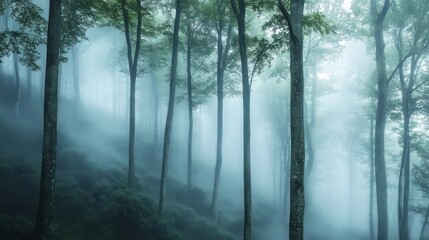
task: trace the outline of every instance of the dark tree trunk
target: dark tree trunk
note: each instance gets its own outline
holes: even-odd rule
[[[385,143],[384,137],[386,118],[386,106],[388,87],[388,81],[386,71],[386,65],[384,49],[385,47],[383,31],[384,20],[390,5],[390,0],[385,0],[382,9],[380,13],[377,12],[375,0],[371,0],[370,8],[374,22],[374,35],[376,51],[376,62],[377,66],[378,88],[375,133],[375,172],[377,204],[378,220],[378,240],[388,240],[388,217],[387,194],[387,181],[385,165],[384,145]]]
[[[415,79],[415,72],[418,59],[414,53],[411,57],[411,64],[408,85],[405,79],[403,61],[401,61],[402,57],[402,28],[397,37],[397,47],[400,62],[398,66],[399,75],[401,88],[402,104],[403,126],[402,153],[398,187],[398,224],[400,240],[409,240],[409,223],[408,219],[410,182],[410,121],[412,113],[411,109],[412,95]]]
[[[302,33],[303,23],[303,12],[304,0],[293,0],[291,4],[290,15],[287,11],[282,1],[278,0],[278,5],[288,25],[289,30],[290,48],[290,63],[291,85],[290,111],[291,127],[291,163],[290,186],[290,197],[291,199],[289,229],[289,240],[302,240],[304,237],[304,217],[305,201],[304,178],[305,174],[304,170],[305,166],[305,146],[304,117],[304,85],[303,62],[303,37]]]
[[[227,31],[226,41],[226,45],[224,49],[223,36],[225,21],[225,14],[223,4],[223,0],[216,0],[217,8],[218,19],[217,32],[217,98],[217,132],[216,155],[216,161],[213,192],[212,198],[211,209],[212,214],[216,219],[216,212],[217,204],[218,192],[222,162],[223,136],[223,110],[224,88],[224,72],[226,67],[232,28],[230,24]]]
[[[31,68],[27,67],[27,75],[26,73],[27,82],[26,97],[26,106],[29,106],[30,102],[31,104],[32,92],[32,76],[33,72]]]
[[[251,185],[251,154],[250,137],[251,133],[250,124],[250,89],[248,69],[247,50],[245,28],[245,11],[246,9],[244,0],[238,0],[238,8],[235,0],[230,0],[231,5],[238,24],[238,38],[241,63],[242,82],[243,106],[243,160],[244,194],[244,229],[243,240],[250,240],[252,237],[252,208]]]
[[[40,188],[37,214],[33,238],[37,240],[48,239],[52,239],[53,205],[55,181],[56,152],[57,146],[57,110],[58,88],[58,72],[59,60],[60,38],[61,6],[61,0],[50,0],[47,40],[46,76],[45,81],[44,112],[43,143]]]
[[[428,222],[429,214],[429,206],[426,210],[425,217],[420,233],[419,240],[423,240],[423,238],[425,231],[426,226]]]
[[[128,188],[134,189],[135,181],[135,169],[134,165],[135,151],[134,152],[135,144],[135,92],[137,73],[137,67],[140,49],[141,42],[142,20],[142,11],[141,0],[136,0],[137,8],[137,17],[136,42],[134,56],[132,56],[132,47],[130,33],[130,25],[129,14],[126,5],[126,0],[121,0],[121,8],[123,16],[125,34],[127,46],[127,55],[129,68],[130,78],[130,111],[129,138],[129,161],[128,184]]]
[[[369,155],[370,162],[370,191],[369,208],[370,206],[369,213],[369,218],[370,240],[374,240],[375,233],[374,228],[374,212],[373,214],[374,206],[374,119],[371,115],[370,124],[369,148],[370,150],[369,152],[370,156]]]
[[[16,115],[18,114],[20,106],[21,90],[20,82],[19,65],[18,58],[17,54],[13,54],[13,64],[14,68],[15,84],[15,111]]]
[[[174,25],[172,55],[171,68],[170,83],[169,98],[166,122],[164,136],[164,144],[163,151],[162,168],[160,189],[159,206],[158,213],[162,218],[165,206],[164,205],[166,194],[166,184],[168,173],[169,160],[170,140],[174,109],[175,101],[176,82],[177,62],[178,49],[179,37],[179,32],[180,18],[182,7],[182,0],[176,0],[176,13]]]
[[[192,37],[192,32],[191,25],[189,17],[189,13],[186,24],[187,23],[187,51],[187,79],[188,101],[188,114],[189,120],[188,143],[188,152],[187,185],[188,189],[192,189],[192,147],[193,125],[193,110],[192,87],[192,78],[191,65]]]
[[[71,48],[72,59],[73,69],[73,82],[75,94],[75,103],[74,101],[75,107],[75,113],[77,113],[79,108],[81,99],[80,94],[80,75],[79,56],[79,49],[76,45]]]

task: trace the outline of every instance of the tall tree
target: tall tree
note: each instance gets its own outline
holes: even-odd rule
[[[304,179],[305,157],[304,110],[304,84],[303,61],[303,16],[304,0],[292,0],[289,13],[284,4],[281,0],[277,0],[278,6],[283,16],[287,23],[289,31],[290,53],[291,99],[290,97],[291,147],[291,163],[290,186],[290,207],[289,238],[291,240],[304,239],[304,212],[305,204]]]
[[[411,142],[410,138],[412,117],[417,110],[416,105],[423,96],[416,96],[421,88],[427,80],[421,78],[421,74],[420,67],[425,60],[426,52],[429,48],[429,32],[427,29],[429,22],[429,17],[427,17],[427,13],[429,6],[429,2],[416,0],[411,2],[393,1],[392,10],[395,15],[394,22],[394,26],[395,33],[394,37],[396,50],[398,55],[398,68],[400,88],[402,104],[401,108],[403,129],[401,142],[402,144],[402,152],[398,188],[398,220],[399,236],[401,240],[409,240],[409,204],[410,182],[410,164]]]
[[[250,240],[252,236],[252,207],[251,184],[251,155],[250,136],[251,132],[250,125],[250,88],[248,68],[248,64],[246,40],[246,20],[245,16],[246,6],[244,0],[238,0],[238,6],[236,0],[230,0],[231,7],[236,18],[238,26],[238,40],[241,63],[242,85],[243,107],[243,160],[244,194],[244,229],[243,240]]]
[[[128,188],[133,189],[135,182],[135,168],[134,170],[135,155],[135,94],[137,74],[137,69],[140,50],[141,41],[142,23],[142,9],[141,0],[136,0],[137,22],[136,29],[135,44],[134,55],[132,55],[132,47],[130,31],[130,21],[128,9],[126,0],[121,0],[121,7],[123,18],[124,27],[125,35],[127,46],[127,54],[128,64],[130,76],[130,100],[129,135],[129,159],[128,184]]]
[[[45,83],[44,110],[43,144],[42,157],[42,163],[39,198],[37,214],[34,232],[34,239],[52,239],[53,204],[55,181],[56,152],[57,146],[57,109],[58,87],[58,73],[60,46],[61,5],[61,0],[50,0],[49,11],[48,33],[47,38],[46,72]]]
[[[75,101],[74,106],[75,104],[75,110],[74,110],[77,114],[79,107],[81,98],[80,89],[80,70],[79,51],[80,46],[76,45],[71,48],[72,59],[73,69],[73,82],[75,94]]]
[[[162,164],[162,168],[160,190],[159,204],[158,215],[163,216],[164,211],[165,207],[166,189],[166,184],[168,173],[169,157],[170,144],[171,132],[175,102],[176,82],[178,48],[179,42],[179,36],[180,18],[182,10],[182,0],[176,0],[176,11],[175,16],[173,33],[172,54],[170,80],[169,100],[168,105],[167,116],[164,135],[164,142]]]
[[[216,70],[217,90],[217,131],[216,154],[216,161],[214,181],[211,206],[211,211],[214,217],[216,217],[216,213],[220,176],[223,158],[223,111],[224,89],[224,75],[228,62],[228,54],[231,44],[232,26],[226,18],[228,11],[227,5],[224,0],[216,0],[217,18],[216,30],[217,38],[217,66]],[[227,27],[226,33],[225,31],[225,27]]]
[[[186,12],[187,14],[186,23],[187,41],[186,45],[187,51],[186,63],[187,79],[187,83],[188,105],[189,129],[188,134],[188,154],[187,177],[187,186],[190,190],[192,187],[192,150],[193,128],[193,117],[192,82],[192,68],[191,64],[192,50],[192,40],[193,38],[190,11],[189,13],[190,4],[187,4]]]
[[[390,7],[390,0],[384,0],[381,11],[377,10],[377,0],[371,0],[370,4],[370,8],[374,29],[375,48],[376,52],[377,78],[377,89],[378,93],[377,98],[377,104],[375,128],[375,149],[374,153],[375,161],[375,172],[378,220],[378,240],[388,240],[388,218],[387,195],[387,181],[385,163],[384,147],[385,143],[384,138],[386,118],[386,105],[389,81],[388,80],[386,72],[385,47],[383,28],[385,18]]]

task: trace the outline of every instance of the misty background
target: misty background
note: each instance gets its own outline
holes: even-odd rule
[[[369,239],[370,213],[370,115],[376,111],[370,93],[375,85],[376,62],[372,40],[366,33],[371,27],[358,20],[367,14],[368,3],[361,1],[319,1],[306,2],[306,13],[322,12],[337,29],[331,35],[309,32],[304,38],[304,52],[309,52],[305,62],[305,112],[314,152],[311,174],[306,177],[305,239]],[[71,48],[62,55],[68,59],[60,64],[59,82],[57,169],[59,191],[79,196],[76,192],[64,187],[71,178],[88,194],[106,181],[112,189],[126,184],[128,166],[129,102],[130,86],[124,32],[110,24],[97,23],[87,27],[84,39],[71,47],[77,49],[77,55],[72,55]],[[215,83],[212,90],[201,93],[202,103],[194,107],[193,156],[192,174],[193,186],[201,197],[201,208],[195,206],[193,195],[186,195],[187,170],[188,108],[186,84],[186,64],[185,34],[184,30],[179,34],[180,41],[176,103],[172,127],[167,196],[167,202],[172,210],[177,203],[189,208],[233,239],[239,239],[242,233],[243,199],[243,120],[240,76],[236,62],[225,74],[231,91],[224,97],[223,136],[223,159],[219,189],[217,219],[212,219],[208,211],[211,198],[216,161],[217,101]],[[15,53],[3,56],[0,69],[0,171],[1,175],[0,196],[0,224],[9,221],[5,216],[27,216],[23,229],[33,221],[37,202],[42,145],[44,70],[46,46],[40,45],[37,49],[41,58],[36,62],[42,69],[34,71],[20,62],[16,65],[14,58]],[[282,140],[286,135],[282,124],[288,124],[289,80],[289,55],[286,48],[270,53],[272,61],[256,73],[251,86],[251,155],[254,239],[287,239],[288,217],[286,185],[288,176]],[[164,131],[168,102],[171,37],[155,29],[153,36],[143,38],[139,71],[136,82],[135,133],[136,192],[145,194],[156,203],[158,196]],[[402,151],[401,123],[392,117],[387,119],[385,148],[388,187],[389,239],[399,239],[397,209],[399,171]],[[193,64],[196,69],[199,63],[208,65],[194,75],[195,81],[216,83],[216,46],[210,46],[210,54]],[[261,29],[272,13],[249,10],[249,35],[253,34],[260,38],[269,31]],[[153,18],[166,26],[166,32],[172,29],[174,10],[169,2],[153,11]],[[409,239],[419,239],[425,214],[409,211]],[[427,205],[428,200],[418,186],[410,184],[410,206]],[[58,211],[69,209],[58,214],[59,229],[63,224],[71,226],[80,221],[67,219],[66,214],[73,214],[74,207],[59,205]],[[413,123],[414,132],[426,134],[427,120],[425,114],[417,114]],[[429,56],[425,52],[422,56],[421,73],[427,74]],[[42,17],[47,18],[47,1],[31,1],[43,10]],[[412,166],[420,163],[422,156],[415,151],[410,154]],[[391,96],[399,96],[398,80],[392,79]],[[70,232],[79,232],[80,238],[63,239],[86,239],[83,228],[71,228]],[[18,22],[10,16],[9,27],[19,29]],[[4,11],[1,22],[3,32],[7,16]],[[20,87],[18,101],[14,92],[18,83]],[[75,208],[90,208],[91,204],[83,203]],[[60,195],[54,202],[70,201]],[[386,50],[394,44],[388,36]],[[88,210],[79,217],[95,214]],[[392,52],[387,60],[397,59]],[[392,105],[400,106],[400,102],[392,100]],[[153,47],[164,40],[167,44]],[[231,52],[238,47],[232,43]],[[237,56],[230,61],[239,62]],[[186,220],[181,215],[177,221]],[[425,232],[422,239],[429,238]],[[87,190],[85,184],[92,185]]]

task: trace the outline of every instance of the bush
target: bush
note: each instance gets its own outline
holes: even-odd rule
[[[32,231],[32,227],[33,225],[31,221],[25,217],[21,216],[0,215],[0,239],[5,240],[26,240],[31,239]]]

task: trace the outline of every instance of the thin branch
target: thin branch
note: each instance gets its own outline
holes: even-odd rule
[[[293,31],[292,24],[290,17],[290,15],[286,9],[282,1],[283,0],[277,0],[277,3],[278,7],[282,13],[284,17],[285,18],[288,25],[289,30],[292,36],[296,36],[295,35]]]
[[[231,7],[233,11],[235,16],[237,17],[235,18],[238,18],[240,14],[237,6],[235,2],[235,0],[230,0]]]
[[[271,47],[275,44],[281,40],[277,39],[275,40],[269,44],[266,48],[259,52],[256,58],[252,71],[251,75],[250,82],[249,86],[251,87],[253,82],[254,75],[256,71],[258,63],[260,62],[263,54],[267,52],[267,51],[271,49]]]

